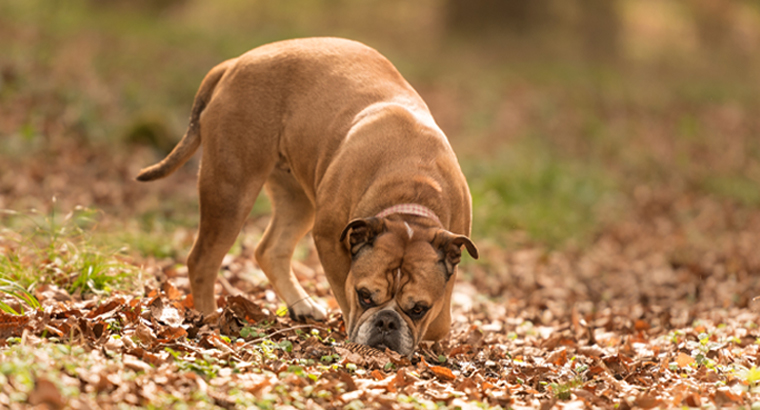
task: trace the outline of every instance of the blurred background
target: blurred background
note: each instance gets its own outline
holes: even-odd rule
[[[725,263],[736,253],[741,278],[760,272],[760,262],[753,256],[760,197],[760,0],[361,0],[296,0],[286,1],[218,0],[0,0],[0,208],[22,211],[58,206],[66,210],[78,205],[99,209],[112,236],[145,257],[182,258],[189,249],[197,222],[196,160],[171,177],[148,185],[132,181],[139,169],[163,157],[184,133],[194,95],[202,78],[213,65],[265,43],[294,37],[339,36],[362,41],[388,57],[428,103],[438,123],[451,140],[470,184],[474,202],[474,240],[486,251],[484,260],[468,263],[475,284],[496,294],[526,281],[513,265],[546,261],[555,250],[574,260],[612,242],[615,254],[637,256],[626,244],[641,240],[643,249],[656,249],[673,272],[683,268],[698,276],[708,250]],[[259,200],[247,229],[254,242],[266,222],[267,200]],[[745,306],[750,296],[731,289],[725,300]],[[543,287],[534,277],[526,289]],[[520,253],[527,249],[542,249],[537,253]]]

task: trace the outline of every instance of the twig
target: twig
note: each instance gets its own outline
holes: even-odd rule
[[[218,279],[220,283],[226,292],[232,296],[236,296],[244,294],[244,292],[231,284],[228,280],[221,275],[219,275]]]
[[[242,345],[241,347],[246,347],[250,345],[255,344],[268,339],[275,335],[297,329],[304,328],[315,328],[325,330],[330,330],[322,326],[315,325],[311,325],[307,324],[308,325],[299,325],[288,328],[282,329],[274,332],[266,336],[251,340]]]

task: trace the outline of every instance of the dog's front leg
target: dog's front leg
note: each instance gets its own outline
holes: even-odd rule
[[[275,168],[266,184],[266,190],[272,203],[272,217],[264,235],[256,250],[256,259],[280,298],[287,304],[291,319],[300,321],[306,318],[324,320],[327,315],[326,309],[308,295],[298,281],[291,268],[291,260],[298,241],[311,229],[314,219],[314,207],[302,188],[289,172]]]

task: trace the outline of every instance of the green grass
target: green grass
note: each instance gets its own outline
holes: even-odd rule
[[[51,213],[43,215],[34,212],[24,213],[5,211],[0,218],[5,227],[0,232],[0,245],[4,251],[0,255],[0,280],[17,290],[18,298],[32,305],[19,289],[29,289],[37,284],[48,283],[62,287],[72,294],[102,293],[129,286],[127,279],[134,277],[138,271],[135,267],[123,261],[123,248],[112,248],[97,244],[92,238],[92,232],[97,226],[97,213],[91,210],[80,208],[63,215],[57,214],[54,205]]]
[[[129,218],[118,225],[113,232],[100,232],[98,236],[99,242],[109,244],[121,244],[130,250],[144,257],[167,258],[177,258],[181,252],[189,250],[198,224],[198,213],[197,206],[187,206],[170,216],[165,215],[159,210],[149,212]],[[181,208],[178,204],[177,209]]]
[[[131,217],[121,223],[111,232],[99,232],[94,235],[99,243],[121,245],[143,257],[168,258],[177,258],[190,251],[199,223],[199,210],[196,198],[188,202],[177,201],[170,203],[161,204],[161,208]],[[271,205],[266,193],[262,190],[249,215],[249,221],[264,216],[271,215]],[[240,252],[240,241],[244,239],[242,233],[229,253],[236,254]],[[296,251],[304,253],[299,246]]]
[[[699,184],[702,190],[718,197],[733,201],[741,205],[749,207],[760,207],[760,181],[754,180],[742,175],[710,175],[701,180]]]
[[[615,180],[601,168],[578,160],[562,158],[547,148],[533,142],[522,142],[502,151],[493,159],[477,162],[465,162],[464,167],[472,191],[474,211],[474,235],[484,237],[504,238],[515,231],[527,233],[530,238],[553,247],[571,243],[584,244],[603,220],[603,212],[617,194]]]
[[[715,148],[714,140],[721,130],[713,119],[727,107],[740,119],[757,111],[757,59],[713,60],[697,53],[684,56],[667,52],[650,63],[634,62],[625,66],[598,64],[565,54],[523,52],[536,44],[522,41],[496,47],[491,38],[467,41],[417,23],[432,14],[432,3],[342,3],[297,1],[289,4],[227,0],[212,3],[182,2],[175,8],[153,9],[145,3],[113,2],[30,0],[0,3],[0,23],[10,35],[0,45],[0,67],[14,73],[13,80],[0,86],[0,109],[35,104],[27,110],[7,115],[9,135],[0,134],[0,149],[9,159],[35,155],[50,142],[46,125],[65,119],[66,136],[116,151],[131,143],[147,143],[162,151],[168,151],[184,132],[194,94],[207,71],[216,64],[266,42],[298,36],[341,35],[367,42],[387,55],[430,104],[457,149],[473,191],[475,235],[499,237],[520,230],[532,241],[554,246],[586,240],[601,226],[608,204],[642,183],[680,186],[685,179],[702,194],[724,198],[744,206],[760,207],[756,170],[759,155],[752,121],[739,122],[733,137],[748,141],[744,156],[732,162],[750,164],[741,169],[720,162],[716,156],[693,154]],[[183,206],[171,219],[156,215],[137,216],[139,228],[127,225],[115,238],[145,256],[176,257],[190,245],[172,235],[179,229],[197,227],[197,208]],[[259,200],[252,214],[267,211],[267,203]],[[472,141],[490,140],[488,144],[472,148]],[[167,202],[161,212],[168,214],[175,204]],[[448,112],[456,119],[446,124]]]
[[[32,309],[40,309],[40,303],[31,291],[8,279],[0,279],[0,294],[3,294],[16,301],[18,305],[14,307],[0,300],[0,311],[14,315],[23,315],[26,311],[24,305]]]

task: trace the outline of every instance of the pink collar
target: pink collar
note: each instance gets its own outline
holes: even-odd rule
[[[397,204],[382,211],[375,216],[379,218],[386,217],[392,214],[409,214],[429,218],[436,222],[438,225],[442,225],[439,219],[433,211],[426,207],[418,204]]]

